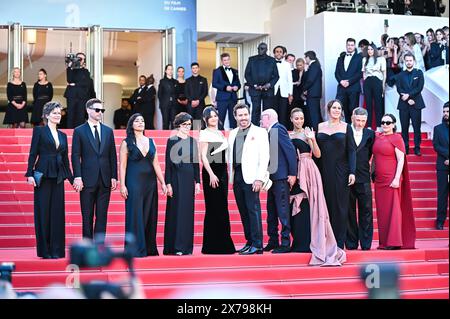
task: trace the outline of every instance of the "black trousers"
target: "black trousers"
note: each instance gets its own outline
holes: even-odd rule
[[[163,130],[168,130],[172,128],[173,128],[173,122],[175,118],[175,117],[178,113],[178,105],[167,105],[169,106],[164,106],[160,107],[162,118]]]
[[[276,181],[273,181],[273,185],[268,192],[267,213],[268,211],[267,220],[267,229],[270,243],[278,247],[279,243],[278,224],[280,222],[282,227],[281,232],[281,245],[283,246],[290,247],[290,236],[291,232],[290,219],[290,205],[289,201],[290,193],[290,189],[287,180],[280,180]]]
[[[414,140],[415,150],[420,150],[421,138],[421,122],[422,114],[420,108],[419,110],[412,107],[405,110],[399,110],[400,119],[402,130],[402,135],[405,145],[407,153],[409,150],[409,126],[411,121],[413,127],[414,135]]]
[[[346,90],[342,91],[342,90],[336,95],[336,99],[340,100],[342,104],[345,117],[345,121],[350,124],[351,124],[351,117],[354,109],[358,107],[359,107],[359,102],[360,92],[349,92]]]
[[[107,214],[111,192],[111,187],[105,187],[100,175],[96,185],[92,187],[86,187],[80,192],[80,196],[82,216],[83,226],[82,225],[83,238],[94,238],[94,235],[103,235],[98,240],[102,242],[104,241],[104,237],[106,233],[107,223]],[[94,224],[94,214],[95,216],[95,227]]]
[[[194,130],[198,130],[201,129],[201,123],[204,107],[202,104],[194,108],[192,106],[190,102],[187,106],[187,113],[188,113],[192,116],[193,120],[193,124],[192,127]]]
[[[219,129],[224,129],[223,125],[226,119],[227,113],[228,111],[228,116],[230,129],[233,129],[237,127],[237,123],[234,116],[233,111],[234,107],[237,103],[237,101],[233,99],[229,99],[231,100],[223,101],[217,101],[217,109],[219,113],[219,121],[220,119]]]
[[[449,184],[448,182],[449,172],[447,169],[446,171],[438,170],[437,173],[437,184],[438,188],[437,207],[437,225],[444,225],[447,215],[449,196]]]
[[[317,132],[318,124],[322,122],[322,118],[320,106],[320,98],[307,98],[306,105],[304,109],[305,121],[304,127],[310,127],[314,128],[315,132],[316,130]]]
[[[362,250],[370,250],[373,238],[373,220],[372,197],[371,183],[357,183],[350,187],[350,195],[349,212],[347,230],[346,245],[347,249],[357,249],[360,243]],[[358,221],[356,211],[358,206]]]
[[[39,188],[34,188],[34,218],[36,239],[37,257],[44,257],[51,256],[61,258],[65,258],[65,215],[64,182],[57,184],[56,178],[47,178],[43,177]]]
[[[261,101],[263,105],[263,110],[265,110],[273,107],[273,95],[271,92],[263,91],[257,91],[257,95],[251,96],[252,106],[252,115],[251,120],[254,125],[258,126],[260,125],[261,115]]]
[[[274,97],[273,102],[273,106],[272,108],[277,112],[278,116],[279,122],[287,128],[288,128],[289,124],[289,102],[288,98],[282,97],[279,89],[277,93]]]
[[[68,129],[72,129],[77,127],[82,124],[85,123],[86,115],[86,104],[87,100],[85,99],[71,98],[67,98],[67,127]]]
[[[262,226],[261,207],[260,203],[259,192],[253,192],[251,184],[246,184],[243,178],[241,166],[235,169],[234,178],[234,183],[233,188],[237,205],[239,210],[244,230],[245,237],[248,245],[258,248],[262,248],[263,234]]]
[[[383,115],[383,83],[380,79],[375,76],[370,76],[365,79],[363,84],[364,90],[364,96],[367,109],[368,113],[368,117],[367,126],[370,127],[372,126],[373,116],[373,111],[375,111],[375,118],[377,127],[381,127],[381,122]]]

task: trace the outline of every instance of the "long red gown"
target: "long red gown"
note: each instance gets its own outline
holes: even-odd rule
[[[400,188],[396,189],[389,187],[395,176],[397,165],[397,161],[395,153],[395,147],[405,154],[405,146],[402,138],[400,134],[396,134],[389,135],[377,134],[373,148],[373,152],[375,160],[375,194],[379,233],[379,249],[396,246],[405,249],[415,249],[416,229],[413,211],[411,191],[407,160],[405,155],[405,160],[400,182]]]

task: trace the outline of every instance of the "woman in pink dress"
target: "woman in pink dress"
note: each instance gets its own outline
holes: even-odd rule
[[[377,134],[373,148],[374,162],[374,172],[375,194],[379,233],[379,245],[378,249],[415,249],[416,232],[415,223],[413,212],[410,182],[407,162],[405,154],[405,146],[401,136],[396,133],[396,119],[392,114],[387,114],[383,116],[381,123],[382,127],[382,133]]]

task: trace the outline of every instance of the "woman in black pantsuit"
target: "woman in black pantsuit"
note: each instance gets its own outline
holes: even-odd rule
[[[34,186],[34,214],[37,249],[37,256],[46,259],[65,258],[65,214],[64,181],[66,178],[73,184],[73,177],[69,165],[67,135],[56,128],[61,119],[61,105],[56,102],[48,102],[43,109],[43,118],[46,125],[41,127],[34,127],[28,163],[28,168],[25,176],[28,177],[28,183]],[[41,184],[37,187],[33,174],[34,170],[43,173]]]
[[[152,139],[145,137],[144,133],[145,127],[145,121],[142,115],[138,113],[131,116],[128,122],[126,131],[128,136],[122,143],[120,149],[120,191],[122,196],[125,200],[125,232],[133,234],[136,240],[136,251],[132,252],[134,257],[139,257],[154,256],[158,255],[156,239],[158,210],[158,197],[157,178],[162,186],[163,193],[166,194],[166,188],[163,175],[157,157],[156,147]],[[127,248],[127,241],[124,248]]]
[[[177,88],[179,83],[173,77],[174,70],[172,65],[168,64],[165,68],[165,75],[163,79],[161,79],[158,89],[159,104],[162,116],[163,126],[163,130],[168,130],[173,127],[173,121],[178,112],[177,92]]]
[[[182,112],[175,117],[174,123],[174,127],[178,129],[177,135],[170,138],[167,143],[165,161],[165,177],[167,188],[167,201],[164,236],[164,255],[187,255],[192,254],[193,250],[194,228],[194,209],[195,195],[200,193],[200,177],[197,141],[188,135],[192,125],[192,118],[189,114]]]

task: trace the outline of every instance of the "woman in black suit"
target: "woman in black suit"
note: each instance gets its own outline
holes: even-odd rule
[[[28,183],[34,186],[34,212],[35,228],[37,247],[37,256],[46,259],[65,258],[65,217],[64,180],[67,179],[73,184],[73,177],[70,169],[68,157],[68,148],[67,135],[56,128],[61,119],[61,105],[56,102],[47,102],[43,108],[43,118],[46,125],[41,127],[34,127],[28,162],[28,168],[25,175],[28,179]],[[42,177],[39,185],[39,180],[34,180],[38,173],[42,173]]]
[[[173,77],[173,66],[169,63],[165,68],[165,75],[163,79],[161,79],[158,90],[158,95],[161,113],[162,113],[163,125],[163,130],[169,130],[171,125],[173,129],[173,121],[178,112],[178,104],[177,100],[178,96],[177,88],[179,83]]]

